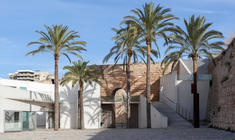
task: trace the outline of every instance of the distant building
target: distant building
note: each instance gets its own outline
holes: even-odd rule
[[[18,70],[18,71],[14,73],[10,73],[8,76],[8,79],[17,80],[28,81],[32,81],[46,83],[55,83],[53,82],[54,80],[54,75],[52,74],[47,73],[49,72],[43,72],[35,71],[37,72],[30,70]]]

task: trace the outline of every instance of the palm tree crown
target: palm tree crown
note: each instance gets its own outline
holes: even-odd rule
[[[205,23],[206,19],[203,17],[198,16],[196,19],[194,15],[189,18],[188,22],[185,18],[184,21],[186,29],[185,31],[177,25],[176,29],[178,30],[178,33],[176,33],[172,34],[172,39],[168,42],[172,45],[169,45],[165,53],[166,55],[162,62],[162,64],[166,65],[164,69],[165,70],[171,63],[173,69],[175,65],[178,62],[179,58],[185,57],[196,58],[206,58],[213,59],[213,56],[217,55],[217,54],[221,53],[224,49],[222,45],[225,44],[221,41],[217,40],[223,38],[223,36],[221,32],[214,30],[209,30],[209,27],[211,27],[212,23]]]
[[[76,83],[82,81],[80,82],[91,84],[92,86],[92,82],[95,82],[100,84],[100,79],[99,81],[97,71],[95,67],[96,66],[87,66],[88,62],[79,61],[77,62],[73,62],[73,65],[71,66],[65,66],[64,69],[69,71],[65,73],[62,79],[62,80],[61,84],[64,85],[69,84],[67,83],[72,82],[72,86],[75,86]]]
[[[38,41],[29,43],[28,46],[35,45],[39,45],[39,48],[30,52],[25,55],[27,55],[31,54],[34,55],[41,52],[53,52],[53,54],[57,54],[58,56],[61,54],[67,57],[70,62],[70,59],[68,55],[68,53],[75,55],[82,59],[82,57],[78,54],[82,51],[86,51],[86,49],[82,47],[86,45],[86,42],[82,41],[74,41],[79,38],[81,38],[80,37],[76,31],[71,30],[70,31],[68,26],[58,25],[52,25],[52,27],[50,27],[46,25],[43,26],[46,28],[47,32],[41,31],[36,31],[37,33],[41,35],[41,37]]]
[[[134,63],[141,61],[144,61],[144,57],[146,56],[147,52],[147,47],[142,45],[142,41],[140,39],[140,34],[138,30],[135,26],[131,26],[130,24],[128,25],[125,26],[127,27],[121,27],[120,29],[112,28],[112,30],[117,34],[111,39],[115,41],[115,46],[113,46],[110,50],[110,51],[105,57],[103,60],[104,63],[108,61],[112,56],[116,56],[114,58],[114,63],[116,64],[121,60],[123,60],[122,64],[124,65],[124,66],[128,64],[128,58],[132,59]],[[158,54],[157,51],[153,50],[151,50],[151,54],[156,58],[158,58]],[[154,63],[154,60],[151,56],[151,59]]]
[[[131,10],[131,12],[136,16],[128,16],[124,17],[124,21],[120,24],[128,23],[126,24],[131,24],[137,27],[139,31],[139,36],[142,37],[143,40],[147,42],[154,42],[157,48],[158,48],[157,42],[156,41],[156,37],[162,37],[167,43],[168,41],[168,37],[166,33],[166,32],[171,31],[175,31],[175,29],[173,27],[173,23],[169,22],[174,19],[178,19],[178,18],[171,14],[168,13],[171,11],[169,8],[165,9],[159,5],[156,6],[156,8],[152,2],[149,3],[145,3],[145,5],[143,5],[143,9],[136,8],[135,10]]]

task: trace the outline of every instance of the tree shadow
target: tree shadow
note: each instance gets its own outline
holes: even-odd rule
[[[64,120],[60,122],[60,127],[63,128],[77,128],[78,124],[77,113],[76,113],[78,109],[77,104],[78,104],[77,99],[78,92],[77,91],[78,87],[79,87],[77,83],[73,88],[71,85],[66,85],[60,88],[60,121],[61,119]],[[68,127],[68,122],[70,122],[69,126]]]
[[[127,81],[126,77],[126,73],[122,65],[118,65],[114,67],[112,66],[114,65],[99,65],[101,66],[97,66],[97,69],[101,75],[100,74],[101,84],[102,82],[101,89],[101,96],[112,96],[114,90],[117,89],[122,89],[126,90],[126,81]],[[138,96],[142,94],[146,95],[146,80],[145,65],[143,64],[135,64],[131,65],[131,92],[131,96]],[[152,101],[157,101],[159,100],[160,86],[160,78],[162,75],[157,73],[158,70],[161,74],[161,68],[159,67],[156,71],[152,71],[151,74],[151,97],[150,97]],[[155,67],[152,68],[155,69]],[[142,68],[140,69],[137,68]]]
[[[78,107],[79,100],[78,99],[78,95],[79,87],[77,83],[73,88],[71,85],[67,85],[62,88],[62,90],[60,90],[60,99],[61,97],[60,111],[61,117],[63,124],[61,124],[63,128],[72,128],[74,129],[81,128],[78,119],[80,119],[80,110]],[[97,84],[94,84],[94,86],[91,86],[85,83],[83,95],[84,113],[85,116],[88,116],[88,120],[85,120],[89,126],[93,126],[98,123],[96,122],[97,120],[99,121],[101,113],[100,108],[101,108],[100,101],[100,96],[95,97],[95,94],[92,93],[95,93],[97,89],[98,90]],[[87,119],[87,117],[84,117],[84,119]],[[68,123],[68,122],[70,122],[69,126]],[[85,126],[86,128],[86,124],[85,122]]]

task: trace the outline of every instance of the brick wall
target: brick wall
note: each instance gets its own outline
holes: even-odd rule
[[[113,70],[111,65],[99,65],[101,66],[97,66],[102,74],[101,80],[102,78],[101,96],[112,96],[113,93],[115,89],[121,88],[122,89],[126,89],[126,74],[124,70],[123,72],[123,67],[122,65],[116,66]],[[132,64],[130,68],[131,72],[131,96],[137,96],[141,94],[146,94],[146,65],[142,63],[137,63],[139,64]],[[160,82],[160,78],[162,75],[162,70],[159,62],[154,64],[151,64],[151,74],[150,72],[151,78],[151,98],[154,102],[155,101],[159,100]]]
[[[208,119],[210,120],[213,127],[222,128],[222,129],[231,130],[235,131],[235,37],[232,42],[229,46],[227,50],[215,59],[216,65],[212,65],[214,64],[212,62],[209,66],[209,71],[212,75],[211,88],[208,100]]]

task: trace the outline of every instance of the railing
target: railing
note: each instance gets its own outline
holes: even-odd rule
[[[180,105],[176,102],[173,101],[173,100],[168,97],[163,93],[162,95],[165,97],[163,98],[169,101],[169,102],[175,104],[176,106],[176,113],[178,114],[183,118],[187,120],[191,120],[191,112],[186,109]]]
[[[191,120],[191,112],[186,109],[178,104],[176,106],[176,110],[177,114],[178,114],[183,118],[187,120]]]

